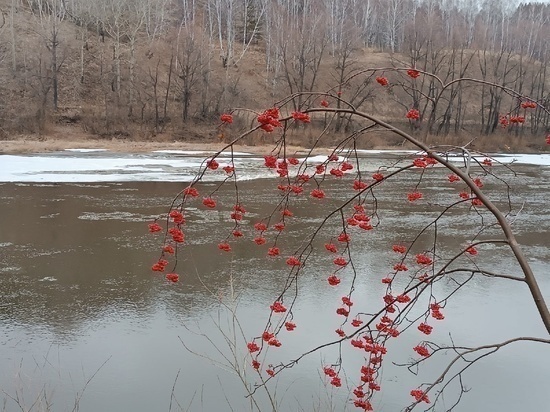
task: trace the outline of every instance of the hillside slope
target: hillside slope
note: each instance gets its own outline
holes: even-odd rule
[[[359,109],[368,111],[404,127],[434,143],[458,144],[480,136],[479,146],[501,150],[519,148],[544,149],[544,135],[550,127],[550,116],[544,110],[523,110],[519,96],[529,95],[542,104],[548,104],[550,84],[543,61],[504,50],[489,52],[472,48],[421,43],[406,53],[389,52],[367,47],[350,31],[346,40],[335,44],[325,32],[321,35],[318,26],[309,25],[296,35],[260,32],[249,39],[246,34],[227,39],[207,28],[204,14],[202,20],[196,17],[192,24],[177,23],[186,10],[166,0],[161,25],[158,8],[143,15],[129,3],[118,2],[128,8],[85,9],[83,4],[73,10],[56,0],[15,2],[2,0],[3,24],[0,30],[0,92],[4,98],[0,105],[0,136],[4,139],[22,136],[123,139],[128,140],[211,142],[221,137],[217,127],[220,114],[234,108],[248,108],[259,112],[274,105],[290,93],[317,91],[328,92],[333,104],[338,94]],[[498,88],[466,82],[450,87],[443,93],[433,117],[429,117],[432,106],[425,97],[435,97],[441,88],[437,79],[424,75],[415,80],[392,68],[408,68],[413,66],[436,74],[444,83],[462,77],[480,78],[519,91],[520,95],[512,95]],[[326,127],[326,119],[317,117],[309,130],[292,130],[296,144],[307,145],[313,130]],[[372,133],[363,140],[366,147],[392,146],[401,142],[386,139],[384,135]],[[501,116],[525,116],[526,122],[514,128],[500,129],[497,124]],[[287,111],[319,104],[321,96],[299,98]],[[224,132],[225,138],[254,122],[250,113]],[[341,133],[357,126],[343,118],[330,124],[331,133]],[[412,124],[403,116],[414,106],[422,112],[423,120]],[[388,78],[390,85],[383,87],[374,80],[379,76]],[[251,143],[262,143],[262,136],[247,140]]]

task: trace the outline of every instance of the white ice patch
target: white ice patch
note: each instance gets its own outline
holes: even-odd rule
[[[124,157],[104,156],[91,156],[81,153],[73,156],[63,155],[19,155],[0,155],[0,182],[107,182],[160,180],[165,181],[190,180],[202,163],[202,159],[190,158],[186,159],[178,158],[160,158],[128,156]]]
[[[51,219],[56,217],[60,215],[60,213],[52,213],[52,214],[41,216],[40,215],[40,219]]]
[[[482,163],[486,158],[490,158],[499,163],[506,164],[516,163],[517,164],[525,164],[541,166],[550,166],[550,154],[490,154],[487,156],[473,156],[472,158],[476,160],[477,162]],[[464,156],[460,155],[456,155],[458,156],[449,157],[449,160],[453,161],[464,162]]]
[[[209,154],[216,153],[213,151],[208,151],[188,150],[158,150],[151,152],[153,153],[168,154],[177,154],[192,155]]]
[[[510,163],[527,164],[543,166],[550,166],[550,154],[512,154],[508,155],[495,155],[494,158],[498,161],[502,163]]]
[[[310,163],[322,163],[327,161],[328,157],[329,156],[323,155],[315,155],[317,156],[312,156],[308,158],[307,157],[307,162]],[[300,161],[302,161],[306,160],[305,158],[301,158]]]
[[[218,152],[212,150],[208,151],[186,150],[156,150],[151,153],[167,154],[178,155],[178,154],[183,155],[191,155],[195,156],[199,155],[203,155],[208,156]],[[251,153],[241,152],[235,152],[231,153],[230,151],[222,152],[218,157],[227,157],[232,155],[237,156],[251,156]]]
[[[102,221],[111,220],[117,220],[139,222],[143,222],[150,221],[154,220],[157,216],[138,214],[127,212],[115,212],[105,213],[89,212],[85,212],[77,218],[79,219],[84,220]]]
[[[389,150],[367,149],[359,149],[358,148],[357,153],[364,154],[414,154],[423,153],[418,151],[412,150]]]
[[[11,273],[16,273],[21,271],[21,267],[14,266],[11,266],[7,267],[0,267],[0,273],[6,273],[10,274]]]
[[[50,277],[52,276],[48,277],[45,277],[41,279],[37,280],[40,282],[43,282],[47,281],[48,282],[54,282],[58,280],[54,277]]]
[[[49,184],[54,183],[85,183],[138,181],[189,182],[195,178],[199,170],[205,166],[205,158],[198,156],[152,155],[132,155],[85,153],[76,153],[71,154],[35,155],[0,155],[0,182],[9,182]],[[238,180],[248,180],[277,177],[273,170],[264,168],[264,158],[250,157],[243,153],[232,159],[237,169]],[[507,154],[493,156],[498,162],[550,166],[550,154]],[[207,170],[202,179],[204,181],[220,181],[228,177],[222,169],[224,162],[220,162],[220,170]],[[327,161],[327,156],[320,155],[307,158],[309,165]],[[405,153],[402,151],[378,151],[372,154],[379,158],[386,154]],[[477,161],[483,162],[484,157],[476,156]],[[456,157],[452,160],[463,161],[462,157]]]
[[[425,152],[420,151],[406,150],[376,150],[358,149],[356,151],[360,158],[365,158],[369,155],[376,155],[382,158],[386,155],[396,156],[397,155],[401,156],[413,154],[416,155],[420,155]],[[307,158],[308,163],[322,163],[328,161],[328,156],[324,155],[315,155]],[[345,160],[350,158],[345,157],[338,153],[339,161]],[[303,157],[298,160],[303,161],[307,159]]]

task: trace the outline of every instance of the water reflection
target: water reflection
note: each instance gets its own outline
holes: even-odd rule
[[[11,394],[21,384],[32,394],[48,383],[61,410],[67,409],[90,376],[109,358],[90,385],[80,406],[81,411],[116,410],[148,411],[168,408],[176,374],[182,369],[175,386],[181,405],[191,405],[190,410],[227,410],[227,392],[236,410],[248,410],[248,404],[236,379],[183,350],[180,340],[199,351],[208,347],[203,339],[182,327],[183,322],[195,331],[215,336],[214,342],[224,342],[216,325],[228,323],[223,312],[218,319],[219,300],[230,296],[229,280],[234,282],[240,318],[247,337],[256,335],[265,325],[265,309],[284,285],[286,273],[284,258],[265,260],[266,247],[251,247],[252,228],[246,233],[248,240],[234,244],[232,255],[217,251],[216,245],[230,227],[227,213],[198,207],[187,212],[189,224],[185,253],[177,268],[183,279],[180,284],[168,284],[148,270],[158,256],[159,238],[146,232],[147,223],[165,209],[182,185],[174,183],[149,182],[116,184],[5,184],[1,186],[0,267],[0,361],[7,372],[0,380],[0,388]],[[445,308],[450,317],[438,329],[433,339],[447,341],[449,332],[464,345],[494,342],[519,334],[541,334],[541,325],[524,285],[480,277],[476,279]],[[429,202],[416,207],[399,198],[418,176],[410,173],[407,180],[386,184],[386,190],[375,191],[380,210],[380,227],[354,239],[350,246],[359,253],[356,262],[356,292],[366,312],[377,306],[384,287],[380,283],[394,258],[388,249],[396,241],[408,239],[427,220],[440,214],[449,193],[440,185],[423,191]],[[542,410],[550,399],[543,386],[549,377],[550,363],[547,349],[530,345],[504,351],[508,356],[488,361],[469,376],[469,383],[476,388],[458,410],[477,410],[489,400],[501,410]],[[287,340],[278,360],[293,358],[317,342],[331,338],[338,321],[334,314],[335,294],[326,284],[330,263],[329,257],[315,250],[312,259],[320,265],[307,265],[300,279],[300,299],[295,311],[300,327]],[[550,259],[546,197],[549,188],[538,167],[519,167],[520,192],[513,194],[514,199],[529,198],[514,224],[546,295],[550,298],[550,280],[545,269]],[[329,410],[331,389],[323,386],[317,372],[322,359],[315,355],[305,359],[282,380],[284,410],[294,410],[296,403],[310,411],[317,402],[322,410]],[[450,256],[476,233],[477,224],[490,224],[491,216],[473,213],[470,219],[452,211],[438,222],[438,254]],[[305,197],[296,199],[291,210],[305,219],[293,220],[282,247],[286,257],[303,247],[304,234],[321,221],[324,212]],[[253,223],[272,211],[277,203],[277,194],[262,179],[242,182],[240,196],[249,211],[246,216]],[[419,379],[389,365],[384,372],[385,391],[377,401],[378,410],[392,411],[408,399],[406,388],[417,386]],[[503,259],[500,247],[486,248],[482,263],[497,271],[515,272],[514,261]],[[504,368],[525,377],[527,398],[518,403],[512,395],[517,381],[509,381],[503,373]],[[313,244],[318,247],[340,230],[341,223],[336,219],[329,221]],[[392,342],[392,348],[406,360],[419,335]],[[349,193],[334,184],[323,206],[334,207]],[[336,410],[346,403],[347,391],[333,392]],[[438,293],[450,292],[454,286],[449,280],[438,283]],[[420,241],[420,247],[431,248],[432,227]],[[337,347],[323,352],[323,360],[337,357]],[[422,371],[426,379],[435,374],[440,364]],[[203,194],[215,190],[215,185],[204,184],[199,188]],[[233,191],[221,188],[220,199],[231,198]],[[482,236],[493,237],[499,233],[490,227]],[[228,210],[233,202],[229,200],[219,208]],[[347,290],[350,272],[340,291]],[[445,175],[436,177],[444,183]]]

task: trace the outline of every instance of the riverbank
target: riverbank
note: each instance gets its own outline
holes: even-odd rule
[[[16,154],[45,153],[72,149],[107,150],[113,152],[138,153],[152,152],[158,150],[195,150],[214,151],[222,149],[224,144],[211,144],[207,143],[199,144],[194,143],[168,142],[129,141],[96,139],[86,140],[46,139],[42,140],[26,139],[18,139],[13,140],[2,141],[0,147],[0,154]]]
[[[190,133],[194,137],[192,141],[184,141],[176,139],[172,134],[157,135],[154,140],[150,140],[127,138],[103,138],[82,131],[79,127],[59,126],[52,130],[46,135],[41,136],[33,135],[15,135],[0,141],[0,154],[9,155],[49,153],[71,149],[104,150],[115,153],[148,153],[160,150],[194,151],[213,152],[221,150],[228,145],[229,139],[220,140],[212,135],[211,131],[203,130],[202,135],[207,136],[202,141],[196,137],[198,132]],[[261,155],[270,153],[273,149],[273,145],[258,142],[253,145],[240,144],[233,147],[237,151]],[[296,154],[309,152],[308,148],[298,145],[287,145],[287,153]],[[327,153],[329,149],[317,149],[313,154],[322,154]]]
[[[59,151],[75,149],[98,150],[105,150],[116,153],[146,153],[161,150],[195,151],[214,152],[223,149],[227,144],[227,142],[195,143],[171,141],[131,141],[112,139],[97,139],[47,138],[39,140],[33,137],[19,137],[11,140],[5,140],[0,142],[0,154],[11,155],[38,153],[47,153]],[[268,154],[273,148],[272,146],[262,145],[249,146],[247,145],[235,145],[234,150],[254,154]],[[290,153],[302,153],[306,151],[306,148],[297,146],[286,146]],[[318,152],[325,152],[321,148]]]
[[[211,131],[203,130],[204,139],[198,138],[199,133],[192,133],[193,141],[182,141],[169,134],[155,136],[155,140],[148,140],[128,138],[103,138],[84,132],[79,127],[63,126],[52,130],[49,134],[41,136],[33,135],[16,135],[0,141],[0,154],[9,155],[47,153],[73,149],[104,150],[116,153],[146,153],[161,150],[193,151],[214,152],[222,149],[227,146],[229,139],[219,140]],[[507,154],[518,153],[545,153],[547,148],[543,140],[540,145],[533,146],[517,141],[504,144],[504,137],[486,136],[479,140],[462,137],[449,138],[444,141],[434,136],[430,136],[427,141],[428,145],[462,146],[469,143],[475,149],[482,152]],[[245,139],[245,143],[253,142],[255,144],[240,144],[233,147],[237,151],[261,155],[270,153],[273,149],[273,144],[269,144],[269,139],[261,138],[257,140]],[[371,139],[363,149],[386,150],[392,150],[415,149],[401,140],[390,140],[377,137]],[[293,144],[287,146],[287,154],[301,154],[310,153],[307,145],[311,140],[304,135],[301,139],[294,136],[291,140]],[[313,154],[329,154],[332,148],[322,147],[315,150]]]

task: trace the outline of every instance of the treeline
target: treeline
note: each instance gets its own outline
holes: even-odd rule
[[[505,92],[509,87],[550,108],[549,80],[546,69],[550,55],[550,5],[535,3],[517,5],[501,1],[441,0],[427,1],[391,0],[0,0],[1,19],[0,38],[0,133],[6,137],[13,133],[44,133],[52,122],[74,123],[95,134],[105,136],[140,135],[145,138],[167,131],[181,137],[189,136],[189,127],[212,121],[227,108],[239,106],[263,109],[287,94],[338,87],[356,107],[375,108],[389,119],[403,119],[407,109],[417,108],[424,117],[418,128],[436,135],[458,134],[465,130],[486,134],[497,132],[503,114],[528,117],[508,131],[521,136],[548,132],[550,120],[545,110],[521,108],[522,100]],[[438,102],[438,109],[432,113],[430,100],[440,92],[440,83],[426,76],[413,81],[404,74],[385,71],[353,76],[366,67],[388,68],[411,66],[437,74],[444,82],[462,77],[474,77],[503,87],[456,82]],[[387,75],[391,84],[382,91],[374,78]],[[337,129],[351,125],[341,118],[332,126]],[[296,105],[311,103],[304,99]]]

